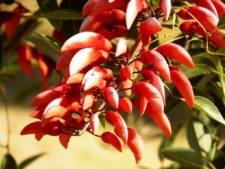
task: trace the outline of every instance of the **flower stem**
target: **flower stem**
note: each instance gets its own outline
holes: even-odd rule
[[[1,147],[3,147],[7,149],[7,152],[11,151],[10,150],[10,136],[11,132],[10,127],[10,122],[9,113],[8,109],[7,100],[4,94],[2,87],[0,87],[0,96],[3,102],[5,111],[6,119],[6,126],[7,136],[6,145],[2,145],[1,143]]]

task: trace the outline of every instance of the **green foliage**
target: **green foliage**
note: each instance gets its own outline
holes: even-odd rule
[[[63,9],[61,10],[55,10],[51,12],[44,13],[41,17],[44,17],[49,19],[64,20],[83,20],[84,18],[80,13],[74,10],[69,9],[65,10],[67,9]]]
[[[30,164],[35,161],[39,158],[45,154],[41,153],[40,154],[34,155],[24,160],[19,164],[18,165],[18,169],[24,169],[25,168]]]
[[[177,162],[182,166],[194,169],[200,169],[204,168],[204,164],[201,155],[190,149],[180,148],[168,148],[161,150],[162,155],[167,158],[173,161]]]
[[[209,100],[206,98],[199,96],[195,96],[195,108],[199,110],[201,112],[205,114],[209,117],[224,125],[225,125],[225,121],[223,117],[216,106]]]
[[[37,154],[29,157],[21,162],[22,163],[17,164],[15,158],[9,153],[7,153],[3,158],[1,162],[1,169],[23,169],[30,165],[31,163],[35,161],[39,158],[44,155],[43,153]]]
[[[7,153],[3,158],[1,164],[1,169],[17,169],[17,164],[14,158],[11,154]]]

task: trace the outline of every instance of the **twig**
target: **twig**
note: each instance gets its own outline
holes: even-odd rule
[[[10,149],[10,136],[11,132],[10,127],[10,122],[9,113],[8,109],[7,100],[4,94],[2,87],[0,87],[0,95],[4,105],[6,118],[6,124],[7,138],[5,147],[4,145],[2,145],[0,146],[6,148],[9,153]]]

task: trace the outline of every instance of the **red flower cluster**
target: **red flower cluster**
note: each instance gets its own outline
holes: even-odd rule
[[[84,21],[80,30],[81,32],[73,36],[64,43],[61,49],[61,56],[57,63],[56,67],[59,71],[65,69],[65,74],[63,79],[60,84],[54,86],[47,90],[42,92],[35,97],[31,104],[38,109],[30,115],[39,120],[29,124],[22,130],[21,134],[35,134],[36,139],[39,140],[45,135],[59,136],[60,143],[66,148],[71,136],[79,136],[86,131],[101,138],[103,142],[110,144],[120,151],[122,151],[121,141],[130,148],[134,155],[137,163],[141,160],[143,152],[143,141],[136,131],[132,128],[128,128],[120,112],[132,113],[133,105],[140,111],[140,117],[146,112],[159,127],[160,127],[167,137],[171,137],[171,128],[169,120],[164,112],[164,108],[166,104],[164,84],[161,78],[162,76],[168,84],[173,81],[178,90],[186,101],[188,106],[192,109],[194,102],[194,97],[192,88],[190,83],[186,76],[182,73],[178,66],[172,66],[172,60],[191,68],[195,68],[191,57],[183,47],[174,43],[169,43],[161,45],[153,50],[149,50],[152,36],[161,31],[162,29],[161,25],[157,18],[150,16],[149,4],[144,0],[89,0],[83,8],[83,14],[88,16]],[[139,26],[136,42],[131,50],[128,47],[125,37],[132,26],[138,15],[146,16]],[[170,0],[160,0],[159,6],[163,13],[166,20],[170,16],[171,4]],[[105,131],[99,134],[98,128],[100,123],[100,119],[113,126],[114,131]],[[109,41],[114,38],[119,38],[115,46]]]
[[[225,40],[224,35],[221,29],[217,28],[217,23],[218,25],[219,20],[225,12],[225,5],[222,1],[218,0],[191,0],[193,1],[199,6],[184,7],[179,13],[182,19],[189,20],[184,22],[183,22],[181,26],[181,30],[185,33],[191,34],[195,34],[195,33],[202,36],[202,37],[206,38],[217,48],[221,48],[225,47]]]

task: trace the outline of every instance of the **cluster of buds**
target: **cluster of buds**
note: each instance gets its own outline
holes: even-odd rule
[[[89,0],[85,5],[83,9],[83,15],[87,16],[82,25],[79,33],[66,40],[61,49],[61,56],[56,65],[57,70],[65,70],[64,77],[60,83],[37,95],[32,102],[32,106],[38,108],[30,115],[38,120],[25,126],[21,133],[22,135],[29,134],[35,134],[36,139],[39,140],[45,135],[58,136],[62,145],[67,148],[69,140],[73,136],[81,136],[85,131],[102,139],[102,141],[111,145],[119,151],[122,151],[121,141],[130,148],[133,153],[137,164],[141,160],[143,153],[143,142],[140,136],[134,129],[127,127],[121,113],[125,112],[131,114],[134,107],[138,109],[140,113],[140,117],[146,112],[152,119],[162,130],[168,138],[172,134],[170,122],[164,111],[166,103],[164,83],[174,83],[174,84],[191,109],[194,104],[194,96],[191,84],[188,79],[178,66],[172,65],[174,61],[193,69],[194,65],[191,57],[187,51],[180,45],[173,43],[169,43],[163,44],[154,49],[149,49],[152,37],[163,29],[157,17],[152,17],[151,9],[153,8],[144,0]],[[135,43],[129,48],[126,36],[129,31],[137,20],[137,16],[142,16],[143,19],[138,27],[138,31]],[[164,16],[165,21],[169,18],[171,10],[171,0],[160,0],[159,6]],[[98,131],[101,119],[114,127],[114,131]],[[110,41],[115,38],[117,38],[115,45]]]
[[[184,22],[183,22],[180,27],[183,33],[194,35],[192,34],[197,34],[203,37],[208,39],[216,48],[224,48],[225,46],[225,39],[222,30],[217,27],[219,21],[222,17],[225,12],[225,5],[222,1],[218,0],[191,0],[195,2],[197,6],[185,7],[179,12],[180,17],[185,20],[189,20]]]

